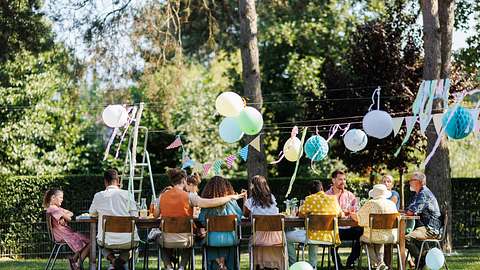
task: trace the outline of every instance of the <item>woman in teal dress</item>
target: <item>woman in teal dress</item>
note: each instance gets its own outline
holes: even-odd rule
[[[235,244],[238,240],[234,232],[214,232],[208,234],[208,240],[209,246],[207,249],[207,270],[215,270],[219,269],[219,261],[225,262],[225,266],[230,270],[239,269],[239,266],[236,265],[236,248],[231,246]],[[231,184],[228,180],[218,176],[214,176],[205,186],[202,193],[202,198],[213,198],[222,197],[235,194],[235,193]],[[202,208],[198,218],[201,223],[206,227],[206,221],[208,217],[217,216],[236,215],[239,223],[242,215],[242,211],[235,200],[231,200],[226,204],[222,206],[214,208]],[[217,247],[210,247],[212,245]]]

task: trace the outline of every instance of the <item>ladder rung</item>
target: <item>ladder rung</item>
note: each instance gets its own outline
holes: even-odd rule
[[[135,166],[148,166],[148,163],[136,163]]]
[[[134,176],[133,179],[142,179],[145,177],[138,176]],[[124,176],[126,177],[122,177],[123,179],[128,180],[129,178],[129,176]]]

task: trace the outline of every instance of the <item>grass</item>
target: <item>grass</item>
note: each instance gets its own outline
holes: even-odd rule
[[[450,256],[445,256],[450,270],[460,269],[465,270],[480,270],[480,249],[465,249],[461,250],[457,250]],[[29,270],[44,269],[47,261],[46,259],[21,259],[19,260],[0,260],[0,270]],[[67,263],[66,259],[58,259],[55,265],[55,269],[68,269]],[[243,253],[241,259],[241,270],[248,269],[248,255]],[[156,269],[156,258],[150,258],[150,269]],[[347,249],[341,251],[343,263],[346,259],[347,253]],[[200,263],[201,259],[199,255],[196,259],[197,265],[196,269],[201,269]],[[142,269],[142,259],[136,264],[136,269]],[[362,264],[364,267],[361,269],[367,269],[365,256],[363,256],[364,260]],[[107,268],[107,263],[104,261],[103,265],[105,270]],[[86,265],[85,263],[84,268],[87,269]]]

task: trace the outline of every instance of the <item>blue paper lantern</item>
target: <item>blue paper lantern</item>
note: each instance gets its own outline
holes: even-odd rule
[[[328,142],[322,137],[318,135],[316,135],[311,137],[306,141],[305,146],[305,150],[307,158],[311,159],[314,161],[319,161],[325,158],[327,155],[329,149]]]
[[[464,138],[470,134],[473,130],[474,126],[474,120],[469,110],[468,110],[461,106],[458,106],[456,110],[453,112],[454,107],[449,108],[442,118],[442,124],[445,128],[445,131],[448,136],[453,139],[460,139]],[[454,113],[447,125],[448,119],[452,113]]]

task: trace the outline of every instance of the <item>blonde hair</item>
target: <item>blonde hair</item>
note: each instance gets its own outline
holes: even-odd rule
[[[385,178],[389,178],[392,182],[393,184],[394,180],[394,179],[392,175],[388,174],[384,175],[382,177],[382,183],[383,183]]]

